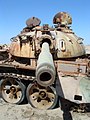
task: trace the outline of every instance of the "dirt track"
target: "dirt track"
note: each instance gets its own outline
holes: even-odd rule
[[[60,108],[55,109],[51,110],[38,110],[34,108],[32,108],[29,104],[21,105],[17,105],[5,103],[1,98],[0,100],[0,120],[63,120],[62,111],[61,112]],[[79,113],[72,113],[72,119],[70,119],[66,117],[64,120],[90,120],[90,113],[81,113],[83,114]]]

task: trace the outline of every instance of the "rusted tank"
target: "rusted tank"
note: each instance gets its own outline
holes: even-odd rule
[[[90,110],[89,104],[87,103],[90,103],[90,89],[89,91],[90,83],[90,64],[89,53],[87,56],[83,43],[83,39],[77,36],[72,30],[69,25],[72,23],[72,19],[70,15],[68,13],[64,12],[59,12],[54,16],[53,20],[53,24],[55,24],[55,27],[51,27],[47,24],[40,26],[41,21],[38,18],[34,17],[31,18],[26,21],[26,25],[28,25],[15,37],[11,38],[11,43],[9,47],[8,52],[9,57],[8,58],[4,60],[0,60],[0,76],[1,82],[0,87],[2,95],[2,98],[7,102],[11,103],[20,104],[25,99],[27,99],[30,104],[34,107],[40,109],[50,109],[55,107],[59,100],[59,103],[60,106],[63,111],[70,110],[74,110],[78,111],[79,110],[83,111]]]

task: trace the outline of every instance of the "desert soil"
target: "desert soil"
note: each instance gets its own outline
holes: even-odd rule
[[[64,120],[63,118],[63,114],[62,116],[63,112],[59,109],[61,108],[57,108],[52,110],[38,110],[34,108],[33,108],[28,104],[21,105],[17,105],[6,103],[1,99],[3,98],[0,98],[0,120]],[[71,113],[72,115],[73,120],[90,120],[90,113],[77,113],[73,112]],[[69,120],[68,118],[67,120]]]

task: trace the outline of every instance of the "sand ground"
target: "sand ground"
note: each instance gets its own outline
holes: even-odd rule
[[[17,105],[6,103],[0,98],[0,120],[70,120],[68,119],[63,119],[63,112],[59,109],[61,108],[57,108],[52,110],[38,110],[34,108],[33,108],[28,104],[21,105]],[[71,112],[72,118],[72,120],[90,120],[90,113],[79,113]]]

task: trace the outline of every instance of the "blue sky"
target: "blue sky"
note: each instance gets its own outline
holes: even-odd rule
[[[90,8],[90,0],[0,0],[0,44],[9,43],[10,43],[10,38],[15,36],[20,33],[20,32],[26,25],[26,23],[25,23],[27,19],[33,16],[38,17],[41,21],[41,25],[46,23],[50,25],[51,27],[53,24],[53,18],[55,14],[61,11],[64,11],[69,13],[72,17],[73,22],[72,24],[72,28],[75,33],[79,36],[83,38],[84,38],[84,43],[85,45],[89,44],[90,46],[90,12],[89,14]]]

